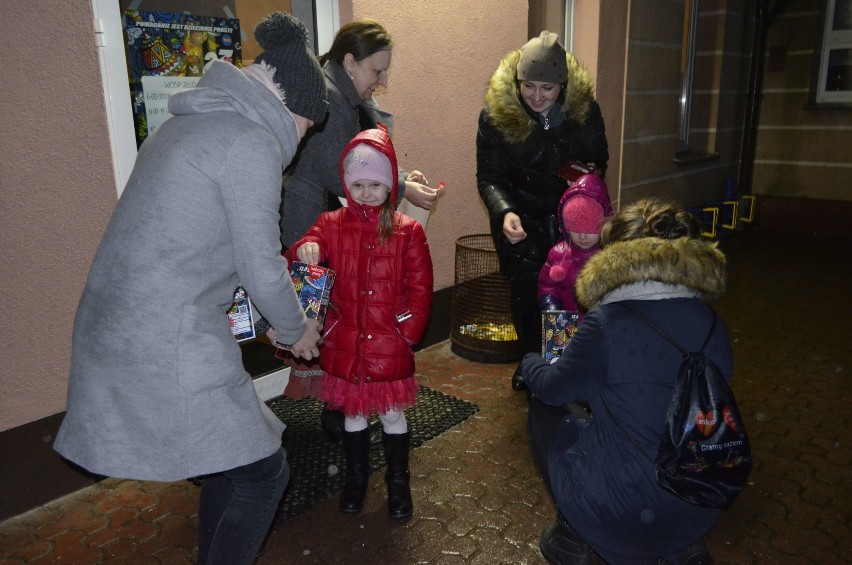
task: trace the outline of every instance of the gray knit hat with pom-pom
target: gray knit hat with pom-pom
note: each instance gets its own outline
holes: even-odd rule
[[[324,120],[328,108],[327,93],[323,74],[316,57],[308,47],[308,32],[304,25],[294,17],[283,12],[276,12],[264,17],[255,28],[254,33],[255,38],[264,51],[255,59],[255,63],[263,62],[275,69],[274,80],[285,94],[284,102],[290,111],[318,123]]]

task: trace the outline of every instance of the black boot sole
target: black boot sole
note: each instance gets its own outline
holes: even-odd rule
[[[366,497],[366,489],[364,493],[360,498],[360,506],[349,505],[345,506],[341,503],[339,507],[340,512],[345,515],[356,515],[362,512],[364,505],[364,501]]]

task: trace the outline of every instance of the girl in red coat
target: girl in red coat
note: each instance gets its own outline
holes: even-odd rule
[[[388,510],[391,518],[408,518],[413,510],[409,482],[408,459],[410,436],[403,409],[414,404],[419,385],[414,376],[414,357],[411,347],[421,339],[430,314],[433,282],[432,263],[424,230],[420,224],[394,210],[397,199],[397,161],[390,138],[384,130],[370,129],[359,133],[344,149],[339,165],[348,207],[321,214],[315,223],[287,252],[288,259],[317,264],[324,263],[337,273],[324,328],[324,341],[319,362],[324,372],[321,396],[330,409],[341,409],[345,415],[344,447],[347,469],[339,508],[346,514],[357,514],[362,510],[368,482],[370,437],[368,419],[373,411],[379,415],[383,426],[383,444],[387,461]]]

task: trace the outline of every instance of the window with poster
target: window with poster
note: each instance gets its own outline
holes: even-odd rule
[[[169,118],[168,101],[171,94],[195,87],[207,67],[215,60],[225,61],[238,67],[243,67],[240,19],[205,15],[128,9],[122,12],[131,101],[137,145],[141,144],[155,129]]]
[[[306,24],[315,53],[323,53],[327,51],[339,26],[338,0],[141,0],[92,0],[96,37],[100,50],[101,68],[111,139],[117,193],[120,195],[133,167],[138,145],[151,130],[151,121],[155,127],[167,118],[165,102],[170,93],[189,86],[198,79],[195,67],[216,58],[230,58],[235,65],[253,61],[261,49],[254,40],[252,31],[261,18],[274,11],[288,11]],[[145,102],[145,92],[151,95]]]

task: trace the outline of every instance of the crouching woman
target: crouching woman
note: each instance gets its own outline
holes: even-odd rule
[[[656,454],[682,358],[680,353],[619,303],[623,303],[647,316],[691,351],[700,350],[715,315],[705,303],[723,295],[726,282],[725,257],[714,244],[700,239],[699,223],[687,213],[665,202],[644,200],[625,207],[602,230],[602,250],[589,261],[577,279],[578,301],[590,310],[560,359],[551,366],[533,353],[523,359],[522,372],[533,397],[528,417],[533,456],[558,510],[557,522],[545,529],[540,542],[541,553],[552,563],[591,564],[594,552],[609,563],[713,563],[701,540],[717,521],[720,510],[695,506],[656,486],[654,466],[633,445],[623,430],[628,430],[646,451]],[[720,318],[711,334],[705,351],[729,381],[732,371],[732,354],[727,330]],[[564,407],[580,402],[589,409],[588,416],[567,415]]]

